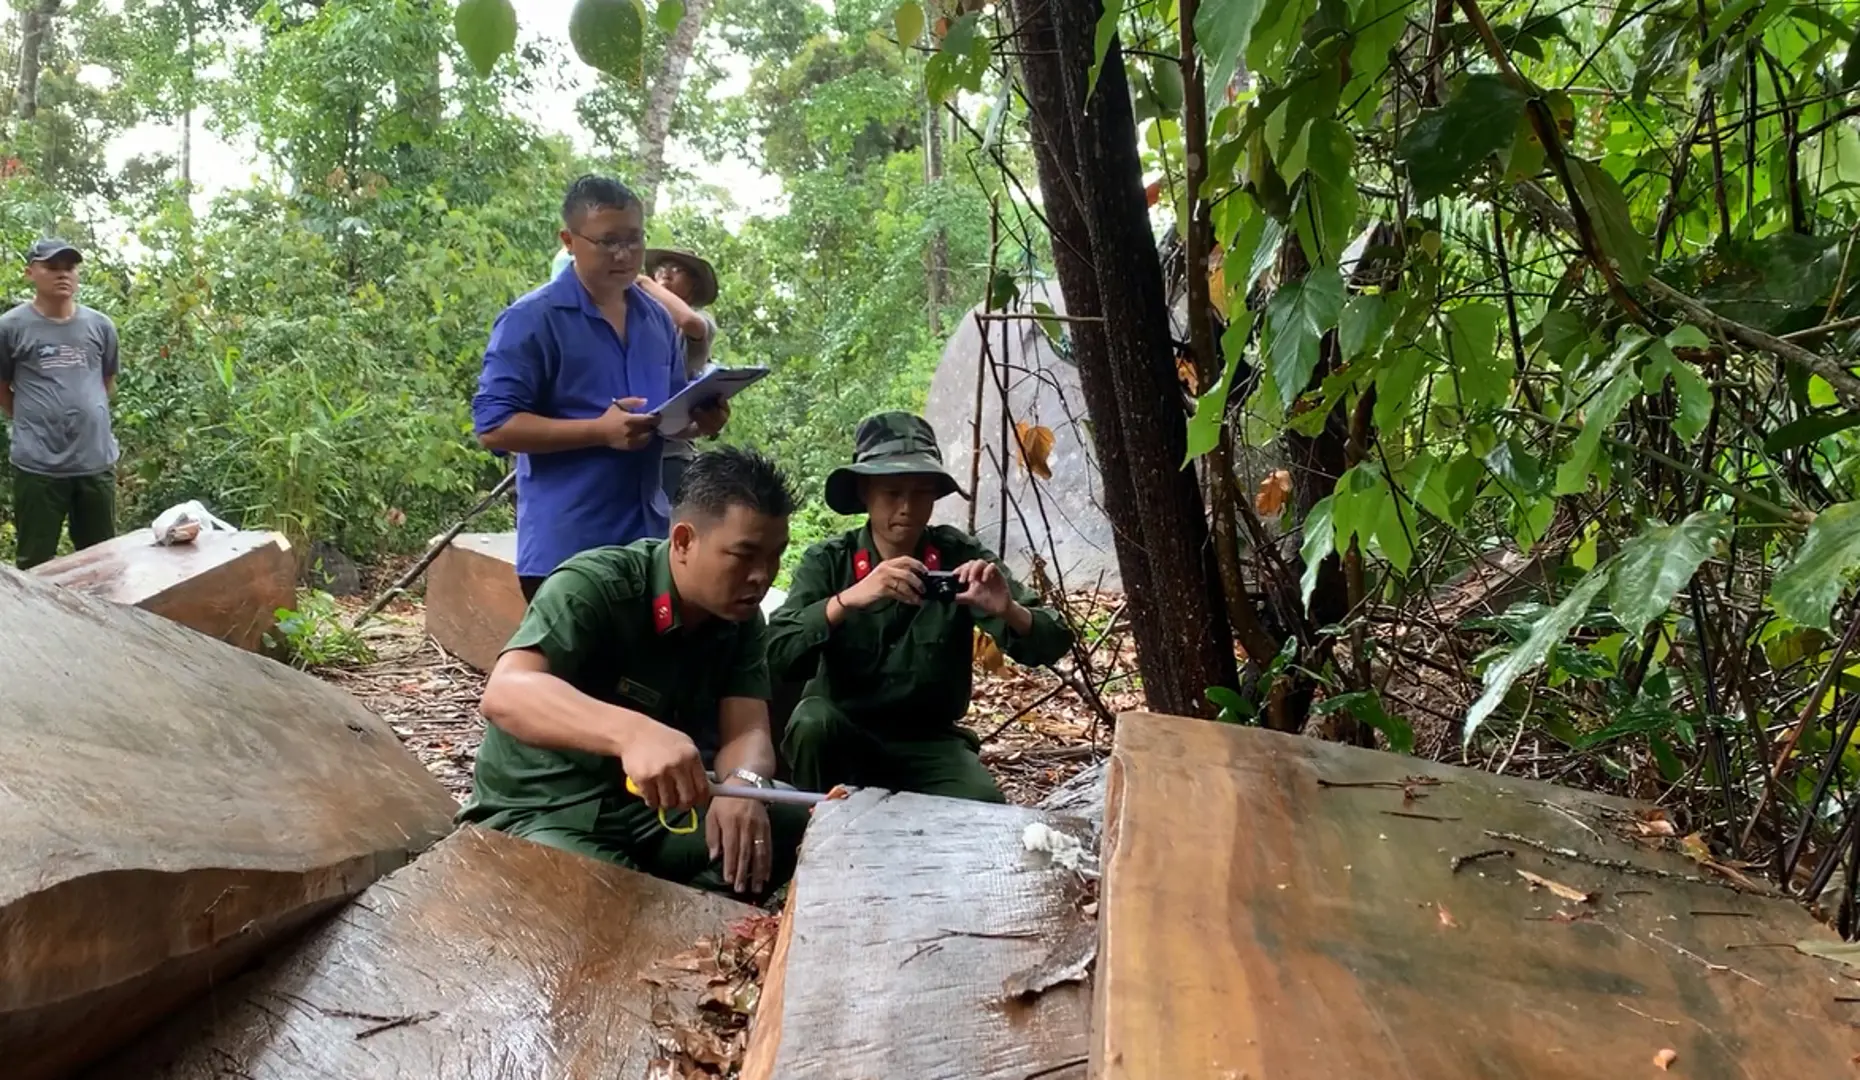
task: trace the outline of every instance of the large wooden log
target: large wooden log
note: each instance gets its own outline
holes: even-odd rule
[[[1860,1042],[1835,964],[1794,953],[1785,943],[1834,937],[1791,902],[1731,890],[1699,864],[1638,839],[1641,804],[1256,729],[1134,713],[1120,720],[1110,774],[1102,921],[1093,1028],[1093,1076],[1107,1078],[1247,1077],[1251,1080],[1359,1076],[1452,1080],[1654,1076],[1659,1052],[1675,1050],[1674,1076],[1732,1079],[1845,1076]],[[1503,833],[1673,876],[1618,871],[1490,834]],[[1522,871],[1596,897],[1592,903],[1568,900],[1523,878]],[[1511,851],[1460,866],[1454,859],[1492,849]]]
[[[475,1080],[500,1077],[640,1080],[654,1054],[651,989],[638,977],[656,961],[674,956],[755,910],[741,904],[506,835],[467,827],[373,888],[284,960],[226,986],[93,1074],[101,1080],[325,1080]]]
[[[296,567],[290,544],[282,535],[271,532],[203,532],[191,543],[165,547],[154,544],[150,530],[142,529],[37,566],[32,572],[63,587],[152,612],[246,650],[258,651],[275,622],[277,609],[294,607]]]
[[[479,671],[488,672],[519,624],[526,609],[515,571],[516,537],[514,533],[469,533],[460,535],[435,558],[427,575],[424,610],[427,633],[445,650]],[[773,611],[785,596],[778,590],[771,590],[762,607],[765,613]]]
[[[355,894],[448,832],[454,803],[381,721],[344,693],[296,670],[212,640],[151,613],[110,603],[9,570],[0,571],[0,897],[0,1042],[8,1078],[59,1077],[123,1042],[313,917]]]
[[[869,1080],[873,1078],[962,1078],[966,1080],[1022,1080],[1030,1075],[1076,1080],[1084,1075],[1089,992],[1079,983],[1063,983],[1027,1000],[1009,1000],[1004,985],[1010,976],[1043,963],[1082,929],[1076,874],[1023,847],[1023,831],[1030,823],[1074,824],[1031,809],[868,790],[818,808],[807,835],[753,1035],[743,1080]]]
[[[488,672],[521,620],[526,607],[515,572],[516,537],[514,533],[469,533],[460,535],[436,557],[427,575],[424,611],[426,631],[445,650],[480,671]]]

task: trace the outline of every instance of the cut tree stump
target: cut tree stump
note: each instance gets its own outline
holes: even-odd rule
[[[465,533],[456,537],[434,560],[427,574],[424,607],[427,633],[449,653],[481,672],[489,672],[527,610],[515,572],[516,533]],[[772,588],[762,606],[765,614],[777,608],[786,594]]]
[[[501,1077],[640,1080],[654,1055],[653,988],[640,981],[641,973],[756,911],[745,905],[503,834],[467,827],[374,887],[285,958],[219,990],[92,1074],[100,1080],[324,1080],[494,1080]]]
[[[110,603],[8,569],[0,571],[0,881],[0,1035],[5,1075],[16,1080],[62,1076],[111,1050],[320,913],[352,896],[444,835],[456,805],[383,723],[349,696],[303,673],[202,636],[151,613]]]
[[[743,1073],[744,1080],[870,1080],[874,1078],[961,1078],[965,1080],[1022,1080],[1031,1075],[1076,1080],[1084,1076],[1089,998],[1085,985],[1066,982],[1026,999],[1010,1001],[1003,985],[1010,976],[1048,961],[1089,925],[1079,912],[1079,877],[1022,846],[1024,827],[1042,821],[1064,830],[1077,824],[1026,808],[866,790],[817,808],[804,843]]]
[[[141,529],[37,566],[30,572],[63,587],[117,603],[142,608],[207,635],[252,652],[260,650],[280,608],[294,608],[297,570],[291,546],[281,534],[259,531],[203,532],[191,543],[165,547],[154,544],[150,529]]]
[[[1256,1080],[1365,1076],[1449,1080],[1656,1076],[1655,1055],[1674,1050],[1673,1075],[1717,1079],[1844,1076],[1860,1043],[1852,1005],[1835,1002],[1854,986],[1834,963],[1799,955],[1788,942],[1836,939],[1792,902],[1729,889],[1726,878],[1640,834],[1647,805],[1251,728],[1132,713],[1119,722],[1109,780],[1101,938],[1094,1008],[1092,1075],[1106,1080],[1241,1076]],[[1588,859],[1557,856],[1489,830],[1579,852]],[[1597,860],[1632,864],[1642,873],[1605,868]]]

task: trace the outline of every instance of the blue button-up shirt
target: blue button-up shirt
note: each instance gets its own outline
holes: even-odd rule
[[[647,409],[658,407],[685,382],[675,325],[666,310],[635,283],[627,293],[627,341],[623,344],[574,272],[565,272],[510,305],[493,324],[473,405],[474,428],[480,435],[498,428],[519,412],[560,419],[594,419],[617,399],[643,397]],[[599,447],[517,457],[517,573],[524,576],[545,576],[571,556],[588,549],[666,535],[670,510],[661,487],[661,438],[643,450],[626,452]]]

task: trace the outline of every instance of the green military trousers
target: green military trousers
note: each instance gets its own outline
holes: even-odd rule
[[[502,830],[532,841],[707,891],[732,893],[719,862],[710,858],[703,811],[698,811],[698,828],[692,833],[671,833],[659,822],[658,813],[636,798],[601,808],[590,804],[585,815],[570,811],[545,814],[508,824]],[[768,804],[771,831],[771,873],[761,895],[740,899],[760,899],[792,878],[800,841],[809,819],[808,807]],[[665,818],[682,829],[690,814],[668,811]]]
[[[809,696],[798,703],[788,722],[782,745],[796,787],[823,792],[838,784],[875,787],[984,802],[1005,802],[1003,794],[979,758],[979,739],[961,728],[910,738],[879,735],[853,721],[829,699]]]
[[[50,476],[14,469],[13,512],[16,528],[16,566],[25,570],[56,557],[60,534],[68,521],[74,549],[80,550],[114,538],[114,477],[111,473],[83,476]]]

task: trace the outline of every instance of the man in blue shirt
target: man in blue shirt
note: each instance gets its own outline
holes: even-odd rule
[[[585,175],[570,186],[563,204],[561,238],[573,267],[510,305],[493,325],[473,406],[474,427],[482,445],[496,452],[517,454],[518,536],[517,571],[526,599],[557,566],[580,551],[666,535],[669,507],[661,486],[662,436],[651,413],[686,383],[677,330],[668,312],[637,283],[645,248],[643,205],[623,184],[608,178]],[[687,439],[720,431],[727,414],[716,408],[695,411],[694,427],[673,437]]]

